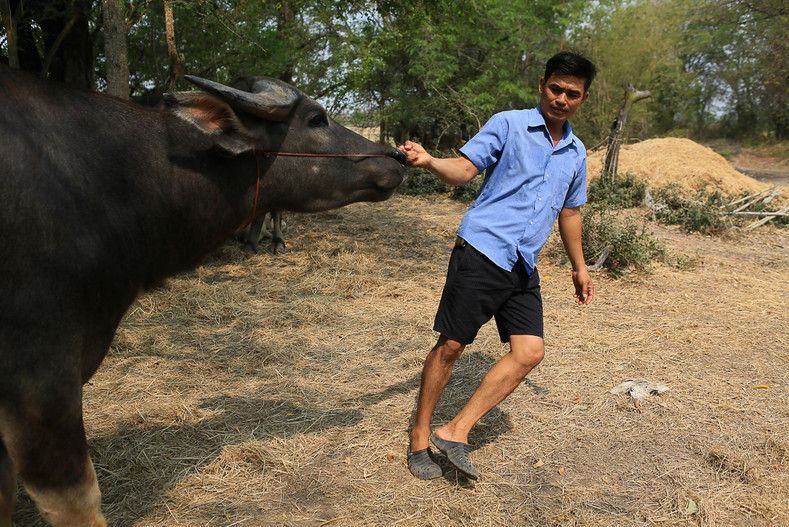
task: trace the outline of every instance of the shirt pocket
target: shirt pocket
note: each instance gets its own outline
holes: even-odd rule
[[[562,209],[575,173],[570,169],[560,169],[553,172],[553,176],[554,180],[551,186],[552,197],[551,204],[554,209],[558,211]]]

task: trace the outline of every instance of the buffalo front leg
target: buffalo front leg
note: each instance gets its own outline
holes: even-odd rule
[[[45,519],[55,527],[106,527],[107,523],[100,509],[100,493],[94,468],[88,455],[85,460],[81,473],[74,476],[79,476],[78,480],[70,484],[47,488],[41,488],[23,481],[26,489],[35,502]]]
[[[36,504],[44,518],[54,527],[106,527],[106,521],[100,509],[100,493],[94,468],[89,456],[82,418],[81,386],[76,378],[70,390],[67,386],[69,382],[61,380],[54,384],[33,382],[27,385],[28,393],[20,396],[13,404],[0,409],[0,430],[7,452],[27,492]]]
[[[0,442],[0,527],[12,527],[11,516],[15,506],[16,488],[15,470],[10,458],[2,442]]]

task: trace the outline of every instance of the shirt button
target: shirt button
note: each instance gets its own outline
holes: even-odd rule
[[[541,203],[542,199],[543,198],[538,198],[538,202],[539,200]]]
[[[530,225],[533,225],[533,221],[530,221]]]

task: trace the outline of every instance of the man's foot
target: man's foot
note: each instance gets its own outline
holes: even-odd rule
[[[443,476],[443,471],[436,461],[430,448],[429,447],[415,452],[408,452],[408,466],[411,473],[417,478],[423,480],[430,480]]]
[[[471,464],[469,445],[465,443],[442,439],[432,432],[430,439],[433,443],[448,459],[455,467],[470,479],[475,480],[479,479],[479,471]]]

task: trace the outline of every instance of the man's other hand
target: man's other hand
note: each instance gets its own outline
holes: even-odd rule
[[[572,272],[572,278],[575,288],[574,299],[578,305],[589,305],[592,301],[594,297],[594,286],[588,271],[585,267],[581,270]]]

